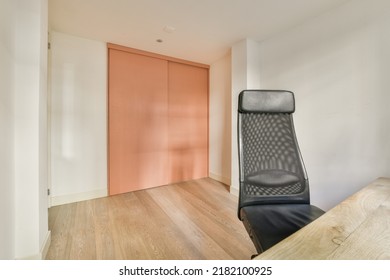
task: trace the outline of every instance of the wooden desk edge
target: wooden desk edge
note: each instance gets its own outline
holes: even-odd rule
[[[301,233],[302,229],[288,237],[271,248],[262,253],[254,258],[254,260],[272,260],[281,259],[279,260],[286,259],[309,259],[307,258],[295,258],[297,257],[290,258],[287,255],[283,256],[283,248],[288,248],[289,243],[294,241],[299,234]],[[331,213],[341,205],[349,200],[354,199],[354,197],[361,195],[364,191],[378,187],[390,187],[390,177],[378,177],[378,178],[359,190],[355,193],[351,195],[340,203],[329,210],[324,216],[331,211]],[[316,226],[316,225],[322,217],[310,224],[311,227]],[[313,259],[323,259],[317,257],[313,255]]]

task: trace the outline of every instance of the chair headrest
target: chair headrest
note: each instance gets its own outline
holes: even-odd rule
[[[293,92],[289,91],[281,90],[244,90],[239,94],[238,109],[239,113],[293,113],[295,110],[295,103],[294,96]]]

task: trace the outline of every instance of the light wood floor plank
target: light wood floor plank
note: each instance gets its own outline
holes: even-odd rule
[[[131,260],[164,259],[168,260],[215,259],[249,259],[256,251],[243,226],[237,217],[237,198],[230,194],[226,185],[208,178],[196,180],[82,202],[53,207],[49,211],[49,226],[52,233],[52,241],[46,259],[126,259]]]

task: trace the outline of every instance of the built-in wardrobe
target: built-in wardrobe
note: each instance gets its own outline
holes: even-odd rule
[[[109,194],[111,195],[159,186],[208,176],[208,66],[116,45],[108,43],[108,142]]]

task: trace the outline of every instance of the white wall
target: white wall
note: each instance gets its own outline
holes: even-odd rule
[[[46,72],[47,66],[47,0],[18,0],[17,5],[15,47],[15,72],[14,96],[15,100],[14,115],[14,126],[15,194],[16,199],[15,210],[15,258],[41,258],[47,245],[49,236],[48,228],[47,193],[47,148],[41,146],[40,142],[45,137],[47,112],[46,108],[41,108],[40,104],[46,102],[47,96],[46,88],[47,80]]]
[[[41,111],[39,103],[45,103],[46,98],[47,16],[47,0],[25,0],[11,1],[1,0],[1,9],[0,16],[1,20],[0,75],[1,81],[0,90],[0,128],[2,132],[0,147],[0,184],[1,188],[0,207],[1,231],[0,236],[0,259],[38,258],[42,258],[49,244],[50,234],[48,230],[46,169],[47,165],[47,149],[40,146],[39,140],[45,137],[45,122],[47,114],[45,109]]]
[[[262,43],[258,50],[261,58],[261,66],[260,75],[262,88],[283,89],[292,90],[296,96],[296,112],[294,116],[298,139],[306,166],[311,186],[312,203],[328,209],[379,176],[390,176],[390,109],[390,78],[390,1],[382,0],[367,1],[360,0],[348,2],[343,6],[279,36]]]
[[[51,184],[52,204],[55,205],[99,197],[107,195],[107,77],[107,48],[105,43],[72,36],[52,31],[50,35],[51,39],[51,71],[50,75],[51,101],[51,153]]]
[[[14,258],[15,253],[14,246],[15,224],[14,220],[15,216],[15,203],[14,194],[15,190],[14,177],[14,135],[14,114],[13,110],[14,104],[14,100],[13,96],[14,90],[14,52],[15,32],[14,28],[15,24],[16,4],[15,0],[0,0],[0,71],[0,129],[1,133],[0,142],[0,190],[1,194],[0,199],[0,223],[1,227],[0,234],[0,259],[9,259]]]
[[[231,184],[230,189],[231,193],[238,194],[239,184],[239,174],[237,129],[237,124],[238,96],[241,91],[247,89],[256,89],[260,88],[260,65],[259,60],[260,58],[258,50],[259,46],[258,43],[250,39],[246,39],[233,45],[232,50],[232,77],[231,81],[232,87],[231,97],[232,102],[231,111],[231,144]]]
[[[48,205],[49,207],[48,199],[49,199],[47,191],[49,187],[48,176],[49,178],[48,160],[49,151],[48,142],[48,0],[43,0],[40,4],[40,44],[39,53],[40,57],[39,64],[39,96],[38,111],[39,133],[38,137],[39,141],[38,149],[39,161],[38,160],[39,168],[38,170],[39,174],[39,191],[38,195],[39,205],[39,230],[40,257],[44,257],[46,255],[50,241],[50,232],[48,232]]]
[[[209,176],[230,186],[231,168],[231,100],[231,56],[230,52],[211,65],[209,73],[210,73],[209,110]]]

